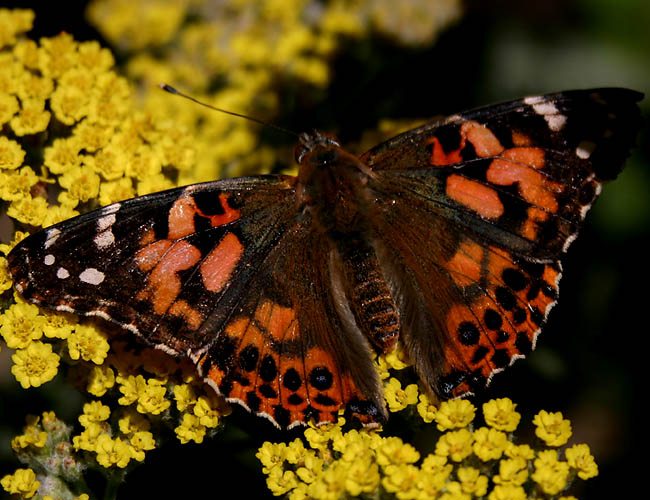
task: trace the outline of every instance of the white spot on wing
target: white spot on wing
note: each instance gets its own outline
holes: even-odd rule
[[[45,249],[49,248],[51,245],[55,243],[59,236],[60,236],[61,232],[59,229],[53,228],[46,232],[46,240],[44,246]]]
[[[93,241],[98,248],[104,248],[109,246],[113,244],[115,240],[113,233],[109,229],[96,235]]]
[[[60,279],[65,279],[69,277],[70,275],[68,271],[65,268],[61,267],[57,270],[56,276]]]
[[[50,254],[47,254],[44,258],[43,262],[44,262],[45,265],[49,266],[55,263],[55,259],[54,255]]]
[[[101,272],[95,268],[87,268],[79,275],[79,279],[84,282],[93,285],[98,285],[104,281],[105,275]]]
[[[540,96],[532,96],[524,99],[524,103],[530,105],[536,113],[544,117],[550,129],[557,132],[563,128],[566,122],[567,118],[565,115],[561,114],[553,102],[546,101],[544,97]]]
[[[97,228],[99,232],[103,231],[110,227],[114,224],[116,220],[116,216],[114,214],[110,214],[97,220]]]
[[[579,158],[583,159],[587,159],[590,157],[596,146],[594,142],[588,141],[581,141],[576,149],[576,154]]]
[[[564,126],[566,122],[567,118],[565,115],[558,114],[556,115],[546,115],[545,118],[549,127],[553,131],[560,131]]]
[[[121,203],[115,203],[115,204],[107,206],[102,209],[102,214],[107,215],[116,213],[121,207]]]

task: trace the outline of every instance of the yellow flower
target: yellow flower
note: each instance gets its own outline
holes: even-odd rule
[[[77,167],[70,167],[59,177],[58,181],[61,186],[67,190],[63,192],[59,195],[59,201],[64,204],[74,206],[79,202],[86,202],[91,199],[97,197],[99,193],[100,177],[96,174],[85,169],[81,166]]]
[[[77,420],[85,427],[89,427],[93,423],[98,423],[107,420],[110,416],[110,407],[102,404],[100,401],[94,401],[84,404],[82,416],[81,414]]]
[[[23,100],[21,104],[21,108],[17,114],[11,118],[9,123],[14,133],[18,136],[30,135],[45,131],[50,121],[50,112],[44,109],[45,102],[41,99],[35,98]]]
[[[422,461],[421,470],[427,475],[436,477],[444,483],[448,478],[453,470],[453,466],[447,462],[446,456],[443,456],[430,454]]]
[[[112,145],[110,145],[98,151],[93,155],[84,155],[83,160],[84,166],[93,170],[107,180],[111,181],[119,179],[124,175],[127,161],[127,155],[122,152],[119,148]]]
[[[50,97],[50,106],[56,117],[59,121],[67,125],[72,125],[79,121],[88,114],[89,101],[87,93],[77,87],[71,86],[63,85],[58,87]]]
[[[86,325],[80,324],[75,327],[75,331],[68,337],[67,342],[70,358],[74,360],[82,359],[85,361],[91,361],[97,365],[102,364],[107,355],[110,346],[107,341],[104,333],[98,330],[92,325]]]
[[[127,466],[132,457],[132,453],[130,445],[118,437],[114,439],[107,434],[101,434],[97,439],[95,450],[97,454],[96,459],[99,464],[106,468],[113,466],[123,468]]]
[[[417,403],[418,398],[418,390],[416,384],[411,384],[404,389],[402,389],[400,381],[395,378],[390,378],[384,389],[384,395],[389,407],[390,411],[395,412],[400,411],[407,407],[408,405]]]
[[[189,406],[195,404],[197,400],[195,392],[193,388],[190,384],[181,384],[174,386],[173,391],[177,409],[181,412],[185,411]]]
[[[76,316],[70,314],[66,314],[58,312],[44,312],[43,316],[44,320],[43,333],[48,338],[52,338],[67,339],[72,333],[77,322]]]
[[[33,341],[24,349],[19,349],[12,356],[12,360],[14,364],[10,370],[24,390],[30,387],[37,387],[53,379],[57,372],[60,358],[57,354],[52,352],[52,346],[38,341]]]
[[[146,384],[139,387],[137,411],[141,413],[149,413],[154,415],[158,415],[167,409],[171,404],[170,400],[165,399],[166,389],[163,381],[153,378],[146,380]]]
[[[17,112],[19,108],[18,101],[16,97],[7,93],[0,91],[0,127],[9,122],[12,118]],[[2,154],[1,150],[2,146],[0,144],[0,168],[5,168],[1,166],[5,163],[2,160]],[[5,142],[9,140],[5,138]]]
[[[25,158],[25,152],[16,141],[9,139],[3,135],[0,135],[0,168],[4,168],[9,170],[16,169],[22,165]]]
[[[106,146],[109,142],[114,132],[114,126],[108,126],[87,120],[83,120],[74,127],[73,132],[73,136],[77,138],[79,142],[86,151],[92,153]]]
[[[0,294],[11,288],[13,284],[9,271],[8,266],[8,262],[5,257],[0,257]],[[0,335],[5,335],[2,332],[2,325],[4,313],[0,317]]]
[[[95,451],[97,439],[105,430],[105,426],[96,422],[90,422],[78,436],[74,436],[72,440],[74,449],[78,450]]]
[[[376,489],[380,481],[380,477],[378,464],[372,460],[370,456],[366,456],[349,463],[347,469],[347,473],[345,481],[345,488],[348,493],[355,497],[365,493],[371,493]]]
[[[407,355],[403,348],[401,344],[398,343],[396,347],[390,352],[384,356],[386,362],[391,369],[398,370],[406,369],[409,365]]]
[[[435,418],[437,412],[437,408],[434,403],[430,401],[429,396],[425,393],[419,393],[419,401],[417,405],[417,410],[420,416],[425,423],[431,423]]]
[[[118,399],[118,403],[121,405],[127,406],[137,401],[140,390],[147,383],[142,375],[135,376],[131,375],[124,376],[119,373],[115,380],[119,385],[119,391],[124,395]]]
[[[385,469],[386,474],[381,481],[382,485],[387,492],[394,493],[398,499],[407,498],[414,498],[418,491],[418,485],[421,474],[420,468],[410,464],[400,464],[398,465],[393,465]]]
[[[486,422],[489,426],[501,431],[510,432],[514,431],[518,426],[521,416],[518,412],[515,411],[516,405],[508,398],[499,398],[487,402],[483,404],[483,414]]]
[[[17,170],[6,172],[0,171],[0,198],[9,201],[15,201],[30,195],[31,188],[39,182],[39,178],[33,170],[28,165]]]
[[[120,201],[134,197],[136,194],[131,178],[121,178],[115,181],[102,182],[100,186],[99,200],[100,204],[104,206]]]
[[[40,485],[40,482],[36,480],[36,476],[33,470],[29,469],[17,469],[13,475],[5,475],[0,481],[0,483],[7,492],[11,494],[18,494],[23,498],[30,498],[35,495]]]
[[[137,431],[129,439],[129,443],[131,447],[132,458],[141,462],[145,459],[145,451],[151,450],[155,448],[155,440],[151,432],[143,431]]]
[[[43,431],[41,427],[38,425],[40,418],[32,415],[26,417],[27,424],[23,429],[23,434],[14,437],[11,442],[12,449],[17,450],[31,446],[39,448],[45,446],[47,439],[47,432]]]
[[[75,135],[68,138],[58,138],[54,140],[51,146],[45,148],[44,153],[44,164],[53,174],[61,174],[74,167],[78,167],[81,163],[82,159],[79,153],[84,146],[82,142]]]
[[[45,101],[52,92],[54,87],[52,79],[48,77],[44,77],[28,71],[24,71],[22,75],[21,81],[17,91],[17,94],[24,108],[26,102],[32,100],[35,108],[39,108],[41,103],[44,105]]]
[[[493,477],[494,484],[505,484],[522,485],[528,477],[528,464],[527,460],[521,457],[514,457],[516,458],[502,459],[499,463],[499,474]]]
[[[7,211],[7,215],[19,221],[32,226],[41,226],[47,214],[48,208],[48,203],[44,198],[40,197],[33,198],[31,197],[25,197],[11,203]]]
[[[256,454],[257,459],[262,463],[263,468],[262,470],[264,474],[268,474],[273,469],[277,467],[281,468],[282,464],[285,462],[287,450],[287,445],[284,443],[278,443],[264,442]]]
[[[528,444],[516,445],[513,443],[509,442],[506,447],[505,452],[504,450],[505,455],[511,458],[522,458],[527,461],[533,459],[535,455],[535,452]]]
[[[557,453],[553,450],[545,450],[538,453],[538,457],[534,462],[535,470],[530,477],[541,487],[542,491],[550,495],[555,495],[564,489],[567,485],[567,481],[569,473],[569,466],[566,462],[562,462],[557,459]]]
[[[436,444],[435,454],[447,457],[456,462],[459,462],[470,455],[472,452],[473,437],[471,432],[466,429],[459,429],[461,430],[447,432],[440,437]]]
[[[0,333],[6,342],[8,347],[12,349],[24,349],[33,341],[40,339],[43,335],[44,317],[39,314],[39,310],[37,306],[22,301],[12,305],[0,316]]]
[[[279,496],[286,493],[298,485],[298,480],[295,473],[292,471],[285,471],[279,468],[271,470],[266,480],[267,486],[274,496]]]
[[[403,442],[399,437],[388,437],[381,439],[376,448],[376,459],[378,464],[383,467],[390,465],[411,464],[419,460],[420,456],[419,452],[411,445]]]
[[[40,49],[34,40],[24,39],[15,44],[13,51],[13,55],[16,61],[20,62],[25,67],[33,70],[38,69]]]
[[[206,427],[200,424],[199,418],[192,414],[185,413],[181,424],[175,428],[175,432],[180,442],[184,444],[193,441],[200,444],[203,440],[206,432]]]
[[[507,484],[505,485],[496,485],[492,491],[488,496],[488,500],[526,500],[527,496],[525,491],[522,486]]]
[[[590,452],[589,446],[585,444],[577,444],[565,450],[565,455],[569,466],[577,471],[578,475],[582,479],[588,479],[598,475],[598,467],[593,457]]]
[[[488,484],[488,480],[487,476],[481,475],[479,470],[471,467],[461,467],[456,472],[458,479],[460,482],[463,492],[479,497],[486,495]]]
[[[456,399],[442,402],[435,416],[435,420],[437,424],[437,428],[441,431],[465,427],[471,423],[475,415],[476,409],[467,399]]]
[[[292,462],[298,466],[299,465],[295,472],[299,479],[305,483],[309,484],[315,481],[323,471],[323,467],[324,461],[313,452],[310,449],[310,453],[305,452],[300,462]],[[292,463],[289,459],[288,463]]]
[[[213,428],[217,426],[219,422],[220,414],[218,407],[217,397],[200,396],[197,400],[192,412],[199,418],[200,424],[208,428]]]
[[[572,435],[571,424],[569,420],[564,419],[561,412],[550,413],[542,409],[534,418],[533,422],[536,426],[535,434],[549,446],[558,447],[564,445]]]
[[[165,190],[174,187],[173,182],[167,177],[160,173],[143,180],[140,180],[137,185],[137,195],[139,196]]]
[[[507,446],[508,442],[506,434],[493,428],[482,427],[473,432],[474,442],[473,449],[476,456],[483,461],[487,461],[500,458],[502,455],[504,450]]]
[[[49,208],[46,215],[43,220],[41,225],[44,227],[48,227],[49,226],[79,215],[80,214],[69,205],[56,205]]]
[[[14,45],[17,41],[16,36],[31,30],[34,17],[34,11],[27,9],[8,9],[2,8],[0,11],[0,49],[9,46]]]
[[[118,421],[119,430],[125,435],[129,435],[141,432],[146,432],[150,430],[150,421],[145,417],[133,410],[127,409],[122,417]]]

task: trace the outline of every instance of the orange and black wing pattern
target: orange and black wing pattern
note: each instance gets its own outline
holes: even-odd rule
[[[376,173],[370,185],[381,208],[375,220],[374,235],[385,257],[395,289],[401,291],[402,337],[420,374],[440,397],[446,398],[470,392],[484,385],[493,375],[533,349],[543,323],[557,299],[561,269],[560,258],[576,236],[585,215],[600,192],[602,182],[617,176],[633,143],[641,122],[637,102],[643,95],[624,89],[595,89],[531,97],[456,115],[405,133],[374,148],[360,158]]]

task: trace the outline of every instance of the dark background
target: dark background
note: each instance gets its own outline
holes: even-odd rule
[[[302,110],[299,100],[279,122],[297,130],[316,128],[336,131],[344,142],[357,140],[363,130],[372,128],[380,118],[424,118],[525,95],[576,88],[623,85],[650,94],[650,1],[559,0],[527,1],[466,1],[466,15],[456,25],[446,30],[432,48],[403,49],[377,37],[349,46],[335,62],[334,80],[328,91]],[[619,498],[626,480],[638,482],[646,450],[641,437],[645,432],[647,385],[648,287],[650,211],[650,148],[647,122],[636,149],[618,180],[607,187],[562,264],[564,268],[559,304],[555,307],[534,354],[496,377],[487,392],[473,401],[478,406],[488,398],[508,396],[517,402],[526,422],[539,410],[562,411],[573,422],[574,442],[589,443],[600,467],[600,476],[585,482],[579,498]],[[162,450],[148,453],[146,463],[129,474],[119,497],[126,498],[144,492],[152,497],[194,496],[217,497],[234,488],[270,497],[254,453],[263,441],[287,439],[265,423],[238,410],[228,421],[228,432],[200,445],[181,445],[171,440]],[[9,349],[0,352],[0,476],[18,466],[9,451],[8,440],[24,425],[24,415],[51,409],[71,423],[79,412],[81,398],[72,388],[55,383],[27,391],[20,390],[9,372]],[[14,6],[35,8],[35,28],[30,35],[35,39],[67,31],[80,40],[103,39],[83,18],[84,1],[61,2],[14,2]],[[648,98],[641,103],[646,121],[649,109]],[[411,436],[425,449],[421,436]],[[530,432],[530,426],[522,426],[521,433]]]

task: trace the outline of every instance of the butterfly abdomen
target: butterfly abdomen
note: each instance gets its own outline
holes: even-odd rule
[[[400,322],[397,308],[374,250],[359,234],[354,237],[339,240],[339,250],[343,264],[348,298],[358,327],[380,351],[386,353],[391,351],[397,342],[400,329]]]

